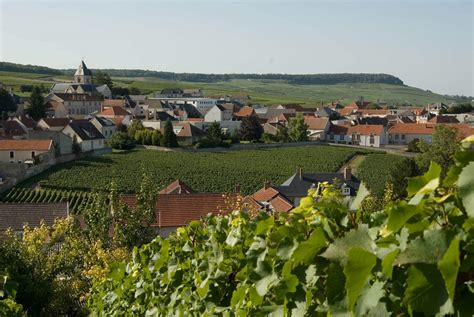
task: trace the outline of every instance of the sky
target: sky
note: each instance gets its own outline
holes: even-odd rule
[[[474,40],[474,1],[399,0],[361,1],[225,1],[116,1],[106,0],[86,1],[70,0],[54,1],[0,0],[0,61],[39,65],[57,68],[76,68],[82,58],[90,68],[142,69],[181,72],[220,73],[387,73],[399,77],[405,84],[444,94],[474,96],[473,44]]]

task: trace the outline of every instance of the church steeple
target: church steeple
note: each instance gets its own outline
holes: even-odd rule
[[[74,75],[74,81],[75,83],[86,84],[92,84],[92,73],[87,67],[83,60],[81,63],[78,67]]]

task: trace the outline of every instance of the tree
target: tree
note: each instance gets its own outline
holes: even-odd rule
[[[46,106],[44,102],[44,99],[42,95],[40,87],[36,86],[34,86],[31,93],[30,98],[30,106],[28,110],[28,112],[31,118],[37,121],[46,116]]]
[[[98,70],[95,75],[94,78],[95,83],[99,85],[107,85],[112,91],[113,86],[113,82],[108,73]]]
[[[290,119],[288,131],[289,139],[294,142],[307,141],[308,139],[308,125],[305,123],[303,115],[299,112],[296,117]]]
[[[432,145],[425,143],[427,142],[420,141],[418,145],[421,152],[415,159],[415,160],[420,172],[424,172],[428,170],[431,161],[433,161],[440,165],[442,169],[441,177],[444,177],[449,167],[453,164],[455,155],[460,148],[460,146],[457,129],[448,125],[436,125],[432,138]]]
[[[129,91],[129,94],[134,95],[140,95],[141,93],[141,91],[139,89],[135,87],[131,87]]]
[[[161,146],[168,147],[178,147],[177,137],[173,130],[172,122],[168,119],[165,123],[163,136],[161,140]]]
[[[135,145],[135,141],[128,133],[117,131],[112,136],[108,141],[109,147],[110,145],[113,149],[126,150],[132,149]]]
[[[2,88],[0,91],[0,110],[1,120],[5,120],[6,116],[8,116],[8,112],[14,112],[18,109],[12,97],[8,91]]]
[[[284,126],[278,126],[276,136],[275,134],[275,139],[280,142],[288,142],[288,128]]]
[[[253,115],[252,116],[244,117],[241,122],[241,125],[239,131],[239,135],[241,140],[251,141],[260,139],[262,135],[264,130],[259,121],[257,116]]]
[[[417,138],[416,138],[412,140],[407,144],[408,150],[410,152],[415,153],[419,153],[420,151],[419,144],[420,140]]]
[[[225,136],[219,123],[217,122],[213,122],[209,127],[206,134],[206,137],[210,143],[215,145],[216,146],[220,146],[223,141],[225,137]]]
[[[144,129],[144,128],[141,121],[139,120],[134,120],[128,129],[128,131],[129,135],[136,139],[136,132]],[[136,141],[139,143],[141,142]]]
[[[160,146],[162,135],[160,131],[158,130],[154,130],[152,133],[152,145],[156,146]]]
[[[376,110],[381,108],[376,104],[377,103],[372,102],[368,104],[366,108],[369,109]]]

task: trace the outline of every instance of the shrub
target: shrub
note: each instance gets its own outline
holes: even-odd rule
[[[117,131],[112,136],[108,141],[109,146],[110,146],[114,149],[124,150],[128,150],[134,148],[135,144],[134,140],[132,139],[128,133]]]

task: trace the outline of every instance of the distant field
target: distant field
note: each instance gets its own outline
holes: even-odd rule
[[[304,146],[299,147],[221,152],[217,153],[203,152],[166,152],[147,150],[139,150],[126,153],[114,153],[98,157],[84,159],[56,166],[20,185],[20,187],[28,187],[38,183],[43,188],[86,191],[105,188],[113,178],[117,179],[121,191],[128,192],[135,192],[139,187],[143,171],[151,176],[158,190],[178,178],[184,181],[197,191],[204,192],[228,192],[233,191],[237,183],[241,184],[242,193],[247,194],[253,192],[263,185],[264,180],[268,180],[276,184],[280,184],[294,173],[300,167],[309,172],[333,172],[338,170],[344,163],[357,154],[366,154],[370,151],[347,148],[337,148],[326,146]]]
[[[216,96],[228,94],[250,95],[253,103],[267,104],[288,103],[304,103],[310,107],[318,106],[323,102],[338,101],[345,105],[363,96],[365,100],[380,100],[391,103],[402,103],[406,102],[417,105],[424,105],[431,102],[443,102],[448,103],[455,100],[450,98],[413,87],[396,85],[367,83],[359,84],[313,85],[303,85],[289,84],[284,80],[233,80],[226,82],[209,83],[183,82],[172,81],[149,77],[145,78],[113,77],[114,85],[124,87],[136,87],[146,94],[172,87],[191,88],[202,88],[206,96]],[[68,76],[60,75],[37,74],[8,72],[0,72],[0,82],[12,88],[16,93],[20,94],[20,84],[38,84],[51,85],[55,82],[68,81],[72,79]]]

